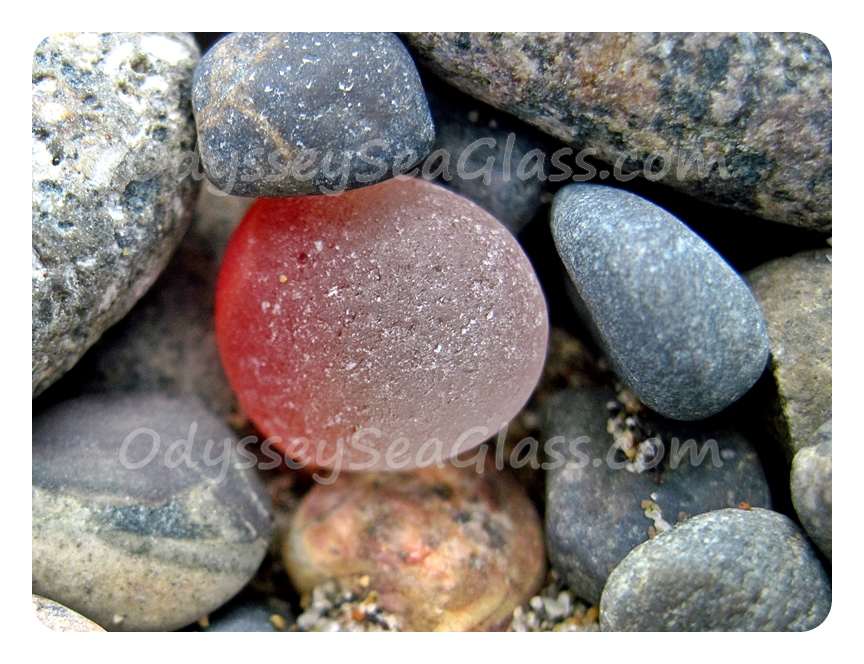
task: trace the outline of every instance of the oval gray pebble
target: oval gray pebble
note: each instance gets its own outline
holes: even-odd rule
[[[634,549],[612,573],[602,595],[600,610],[601,630],[606,631],[807,631],[823,623],[831,608],[830,582],[821,564],[800,529],[784,515],[766,510],[726,509],[699,515]]]
[[[111,394],[79,397],[48,409],[33,422],[32,553],[33,592],[52,598],[113,631],[171,630],[186,625],[220,606],[242,588],[255,573],[267,549],[271,528],[269,496],[246,458],[244,470],[234,467],[240,461],[233,434],[192,396],[174,399],[152,394]]]
[[[403,45],[392,33],[233,33],[222,39],[207,52],[196,72],[192,93],[202,164],[210,181],[225,192],[239,196],[285,196],[333,193],[365,186],[394,177],[393,167],[400,163],[406,171],[428,153],[434,139],[434,127],[416,66]]]
[[[680,420],[700,420],[721,411],[747,392],[764,370],[770,346],[766,326],[758,306],[744,281],[711,247],[671,214],[650,202],[624,190],[592,184],[572,184],[558,191],[552,209],[552,229],[557,249],[591,315],[616,372],[647,406],[667,417]]]
[[[565,460],[547,471],[546,504],[547,547],[551,562],[573,592],[592,603],[598,603],[609,574],[633,548],[649,539],[649,527],[656,530],[686,517],[743,503],[771,508],[770,492],[755,448],[735,429],[711,420],[692,425],[663,419],[649,413],[639,416],[639,426],[649,427],[657,454],[644,460],[646,469],[638,473],[622,452],[614,450],[615,436],[607,432],[610,412],[605,404],[615,399],[615,392],[608,388],[578,388],[555,393],[544,406],[543,440],[562,435],[565,440],[558,447]],[[655,503],[661,514],[661,523],[646,515],[643,500]]]

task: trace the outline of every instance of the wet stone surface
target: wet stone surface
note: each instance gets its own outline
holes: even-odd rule
[[[817,430],[813,438],[813,445],[804,448],[797,453],[792,463],[791,486],[793,504],[803,527],[810,538],[830,561],[832,557],[832,422],[830,421]]]

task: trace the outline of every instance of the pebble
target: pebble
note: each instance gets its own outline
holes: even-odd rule
[[[421,469],[411,473],[342,473],[331,485],[315,485],[302,501],[282,549],[285,563],[295,587],[304,594],[330,579],[351,579],[364,576],[369,588],[376,592],[376,605],[394,616],[403,631],[477,631],[506,627],[515,608],[527,601],[544,583],[545,561],[539,517],[523,489],[505,474],[488,470],[481,474],[470,468]]]
[[[800,450],[793,459],[791,475],[791,488],[794,507],[804,529],[810,538],[830,561],[832,557],[832,423],[830,419],[814,434],[813,445]]]
[[[600,630],[598,606],[590,606],[574,597],[573,593],[564,587],[554,570],[549,571],[544,587],[524,605],[514,609],[511,623],[507,631],[516,632],[595,632]]]
[[[564,457],[547,471],[546,498],[547,547],[551,563],[577,596],[597,604],[609,574],[632,549],[675,523],[702,513],[744,503],[756,507],[771,507],[770,492],[755,449],[739,431],[711,420],[694,425],[659,418],[622,394],[623,402],[612,389],[583,387],[560,392],[546,401],[542,440],[549,441],[556,436],[564,437],[555,449]],[[688,449],[687,440],[697,443]]]
[[[442,463],[456,452],[469,450],[494,434],[518,413],[538,383],[546,353],[548,322],[545,299],[530,262],[510,232],[481,208],[446,189],[419,179],[391,181],[338,196],[261,200],[252,207],[229,244],[219,279],[216,312],[217,339],[226,373],[245,411],[260,430],[300,462],[349,470],[404,469]]]
[[[37,595],[32,595],[32,603],[38,620],[44,625],[54,631],[65,632],[104,632],[107,631],[94,622],[58,603]]]
[[[211,632],[281,632],[290,629],[294,621],[288,602],[274,597],[261,596],[255,593],[245,591],[195,625],[196,631]]]
[[[768,332],[758,306],[746,284],[712,248],[676,218],[658,206],[627,191],[601,185],[571,184],[559,191],[552,208],[552,226],[556,247],[597,329],[617,374],[647,406],[667,417],[680,420],[698,420],[720,412],[748,391],[764,371],[768,356]]]
[[[770,403],[766,408],[772,415],[770,425],[775,438],[779,440],[789,463],[800,449],[810,445],[815,432],[832,414],[832,250],[826,249],[809,251],[771,261],[748,272],[745,277],[764,315],[770,339],[771,358],[769,366],[773,381],[768,398]]]
[[[403,38],[419,61],[454,86],[553,135],[609,165],[606,175],[625,180],[639,175],[715,204],[798,227],[825,230],[831,226],[832,164],[832,57],[820,39],[805,33],[407,33]]]
[[[429,152],[434,138],[434,129],[420,79],[413,61],[400,40],[391,33],[232,33],[220,40],[205,54],[194,76],[193,99],[202,164],[209,180],[220,190],[238,196],[293,196],[340,192],[372,184],[406,172]]]
[[[237,408],[236,397],[225,375],[219,358],[214,326],[215,292],[220,262],[230,236],[253,201],[249,198],[214,195],[206,186],[200,192],[196,213],[190,228],[162,275],[123,320],[107,331],[55,388],[68,396],[97,392],[158,390],[163,393],[197,395],[214,414],[228,418]]]
[[[195,130],[189,91],[199,54],[191,35],[176,33],[59,33],[45,39],[34,51],[32,95],[32,382],[34,397],[67,372],[106,329],[123,317],[153,283],[181,239],[191,220],[198,183],[193,177],[173,177],[183,170],[176,165],[194,152]]]
[[[266,553],[270,532],[270,508],[267,493],[253,469],[235,469],[240,460],[231,431],[192,397],[172,399],[156,394],[87,395],[55,405],[33,421],[32,566],[33,590],[84,614],[110,631],[173,630],[194,621],[223,604],[249,581]]]
[[[554,142],[535,129],[448,86],[430,80],[425,86],[436,131],[435,143],[423,166],[422,175],[442,172],[433,180],[480,205],[516,235],[532,220],[551,197],[548,193],[549,159],[553,153]]]
[[[831,608],[831,589],[827,574],[800,529],[786,516],[766,510],[723,509],[697,516],[633,550],[613,572],[604,590],[600,605],[601,631],[807,631],[821,625]]]

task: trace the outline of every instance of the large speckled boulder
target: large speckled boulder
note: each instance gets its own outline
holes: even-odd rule
[[[825,45],[811,34],[799,33],[453,33],[406,33],[405,40],[419,60],[456,87],[583,149],[593,148],[593,155],[627,174],[636,172],[713,203],[734,208],[772,220],[807,228],[823,229],[831,225],[831,112],[832,94],[831,57]]]
[[[172,630],[194,621],[223,604],[251,579],[265,554],[271,533],[269,497],[251,464],[235,450],[236,441],[227,427],[202,407],[195,397],[172,399],[156,394],[89,395],[61,403],[40,414],[33,422],[32,539],[33,592],[56,600],[112,631]]]
[[[831,608],[831,586],[826,573],[803,533],[787,516],[767,510],[724,509],[699,515],[634,549],[612,573],[604,590],[600,606],[600,621],[602,631],[806,631],[821,625]]]
[[[762,310],[768,328],[771,356],[769,364],[772,379],[760,386],[760,394],[769,400],[770,427],[782,446],[788,463],[801,448],[811,445],[816,430],[832,417],[832,250],[826,248],[777,259],[749,271],[745,277]]]
[[[193,177],[182,177],[184,155],[193,155],[195,131],[189,91],[199,52],[191,35],[160,33],[62,33],[47,38],[37,47],[33,59],[32,110],[32,383],[35,396],[68,370],[109,326],[121,318],[146,291],[164,267],[191,220],[198,183]]]

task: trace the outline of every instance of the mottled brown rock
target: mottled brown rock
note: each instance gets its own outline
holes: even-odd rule
[[[828,421],[818,429],[813,438],[813,444],[799,451],[793,459],[791,477],[791,494],[795,510],[804,529],[810,538],[830,561],[832,557],[832,422]]]
[[[802,33],[409,33],[404,37],[418,59],[450,83],[481,100],[513,114],[580,149],[595,148],[594,156],[628,173],[637,171],[701,199],[776,221],[813,229],[824,229],[831,225],[831,56],[822,41]],[[709,169],[711,155],[720,155],[730,176],[726,178],[718,163]],[[651,154],[668,155],[670,168],[664,173],[664,159],[651,160]],[[701,154],[703,178],[694,161]]]
[[[60,604],[53,601],[37,595],[32,595],[33,606],[38,620],[51,630],[63,632],[105,632],[106,630],[92,621]]]
[[[761,308],[768,327],[771,355],[769,366],[774,380],[766,391],[771,402],[771,428],[783,447],[789,463],[798,450],[810,445],[815,431],[832,416],[832,280],[831,249],[826,248],[777,259],[751,270],[745,276]]]
[[[529,599],[544,579],[545,559],[538,516],[523,490],[505,475],[491,470],[479,475],[474,468],[458,469],[426,468],[412,473],[342,474],[331,486],[316,485],[300,505],[282,552],[295,587],[306,594],[327,578],[344,578],[369,574],[369,587],[377,591],[381,608],[396,615],[406,631],[480,631],[504,626],[515,608]]]

